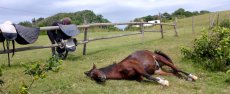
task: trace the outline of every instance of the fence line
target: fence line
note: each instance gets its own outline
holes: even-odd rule
[[[99,40],[109,39],[116,38],[120,37],[133,35],[142,34],[142,32],[133,32],[135,33],[123,34],[117,35],[106,37],[96,38],[90,39],[85,42],[86,43],[94,41]]]
[[[175,20],[173,24],[161,23],[156,23],[140,22],[136,22],[120,23],[96,23],[84,25],[79,25],[76,27],[84,29],[84,40],[81,41],[77,43],[77,45],[82,44],[83,44],[83,55],[87,54],[86,53],[87,43],[94,41],[108,39],[116,38],[126,36],[141,34],[142,36],[142,43],[144,39],[144,31],[145,33],[143,25],[146,24],[160,25],[161,29],[160,31],[161,33],[162,39],[163,37],[163,25],[173,26],[175,30],[175,35],[178,36],[177,33],[176,28],[176,24],[177,20],[176,22]],[[88,33],[87,35],[88,29],[88,28],[92,27],[101,26],[109,26],[112,25],[140,25],[140,32],[136,32],[127,34],[113,35],[115,36],[102,37],[98,38],[88,39]],[[54,45],[38,46],[34,46],[26,47],[16,48],[15,51],[16,52],[24,51],[29,50],[41,49],[46,48],[57,47],[61,45],[55,44]],[[54,30],[61,29],[57,26],[50,26],[46,27],[40,27],[40,31]],[[0,54],[12,53],[13,51],[13,49],[9,49],[11,50],[0,50]]]
[[[173,27],[174,27],[175,32],[175,36],[178,37],[177,26],[176,28],[177,24],[177,18],[176,16],[174,23]]]
[[[53,44],[51,45],[37,46],[33,46],[25,47],[15,48],[14,51],[15,52],[18,52],[30,50],[41,49],[55,47],[62,46],[58,44]],[[5,50],[0,50],[0,54],[5,54],[9,52],[10,53],[12,53],[13,51],[13,49],[9,49],[9,51],[7,50],[3,51]],[[76,44],[78,45],[83,44],[88,41],[83,41],[78,43]]]
[[[160,23],[155,23],[141,22],[130,22],[126,23],[96,23],[84,25],[79,25],[76,27],[81,28],[86,28],[99,26],[103,26],[118,25],[135,25],[146,24],[161,25],[175,26],[175,24]],[[60,29],[59,26],[50,26],[46,27],[40,27],[41,32],[42,31],[51,30],[55,30]]]

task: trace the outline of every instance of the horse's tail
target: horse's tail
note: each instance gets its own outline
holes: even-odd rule
[[[165,58],[172,63],[173,63],[170,57],[161,51],[159,50],[155,50],[154,53],[164,57]]]

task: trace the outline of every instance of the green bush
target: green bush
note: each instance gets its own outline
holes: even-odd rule
[[[225,71],[230,69],[230,29],[228,28],[220,27],[216,27],[209,32],[206,30],[205,29],[202,33],[202,36],[199,38],[195,39],[194,43],[193,48],[189,48],[183,47],[182,46],[181,51],[184,56],[184,58],[191,59],[193,62],[203,66],[205,68],[209,70],[216,71]]]
[[[220,24],[220,27],[230,28],[230,20],[228,19],[223,20]]]

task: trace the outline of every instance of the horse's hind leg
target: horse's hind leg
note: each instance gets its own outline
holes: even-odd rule
[[[160,69],[159,69],[155,71],[155,74],[159,75],[170,76],[177,76],[179,78],[184,78],[182,75],[177,72],[172,72],[164,71]]]
[[[161,75],[171,76],[174,75],[173,73],[164,71],[163,70],[159,68],[159,69],[154,72],[154,74]]]
[[[173,69],[173,72],[172,73],[176,75],[176,76],[180,78],[183,77],[181,74],[178,73],[180,72],[184,74],[190,78],[192,78],[194,81],[197,80],[197,77],[193,75],[192,75],[189,73],[183,71],[178,68],[172,63],[167,60],[160,58],[156,59],[158,60],[165,65],[166,65]]]

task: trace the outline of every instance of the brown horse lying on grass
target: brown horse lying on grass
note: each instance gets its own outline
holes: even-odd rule
[[[85,72],[86,75],[94,80],[98,82],[105,82],[105,80],[110,79],[116,79],[114,80],[124,79],[133,80],[142,81],[144,76],[146,78],[149,80],[155,81],[164,86],[169,86],[169,82],[166,80],[162,79],[158,77],[154,77],[150,76],[153,74],[168,75],[174,75],[180,78],[184,78],[189,80],[193,80],[193,81],[197,80],[197,77],[189,73],[187,73],[174,66],[174,65],[171,59],[165,54],[160,51],[150,52],[152,51],[144,50],[140,50],[142,51],[137,51],[133,53],[127,57],[117,64],[115,63],[106,67],[98,69],[97,69],[95,65],[93,67],[90,71]],[[163,69],[161,68],[165,65],[171,68],[173,70],[171,71],[161,70]]]

